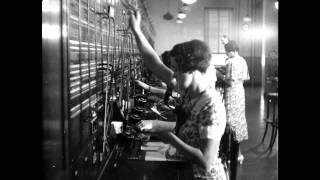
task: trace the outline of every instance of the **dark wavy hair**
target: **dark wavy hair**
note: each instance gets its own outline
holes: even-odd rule
[[[164,64],[168,67],[170,68],[171,67],[170,58],[170,51],[165,51],[165,52],[161,54],[161,59]]]
[[[229,40],[231,41],[228,41],[228,43],[224,45],[225,49],[226,52],[235,51],[239,51],[239,47],[237,43],[233,40]]]
[[[191,72],[195,70],[199,70],[201,72],[206,72],[207,69],[210,65],[211,53],[209,48],[206,43],[200,40],[193,40],[182,43],[175,45],[171,51],[170,52],[170,56],[174,56],[177,63],[181,72],[185,73],[186,72]]]

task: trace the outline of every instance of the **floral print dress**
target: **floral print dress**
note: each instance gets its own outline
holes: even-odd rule
[[[189,113],[187,117],[185,122],[182,124],[177,133],[177,136],[186,143],[196,148],[200,148],[200,139],[206,139],[204,138],[212,139],[216,140],[220,142],[220,140],[224,132],[226,125],[226,113],[224,105],[222,102],[222,98],[220,94],[214,88],[209,87],[206,91],[199,96],[193,99],[189,99],[187,95],[183,97],[183,102],[182,106],[185,112]],[[196,164],[192,164],[195,179],[226,180],[226,175],[220,158],[218,158],[218,153],[215,161],[211,163],[211,167],[210,171],[207,171]]]
[[[231,86],[226,88],[225,97],[225,103],[227,115],[227,122],[235,136],[234,135],[234,140],[238,142],[248,139],[248,134],[246,118],[245,113],[245,93],[243,83],[243,81],[249,79],[248,69],[246,61],[241,57],[240,56],[236,57],[227,59],[226,64],[226,79],[231,79]]]

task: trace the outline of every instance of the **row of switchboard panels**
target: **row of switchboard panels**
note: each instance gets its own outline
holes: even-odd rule
[[[43,100],[44,108],[44,141],[43,146],[44,154],[44,170],[46,179],[96,179],[115,148],[113,144],[108,138],[110,120],[121,120],[127,113],[129,98],[134,96],[136,92],[134,80],[143,78],[145,70],[135,40],[131,31],[128,27],[128,11],[122,4],[120,0],[44,0],[42,4],[43,12],[43,24],[56,24],[62,32],[58,42],[53,39],[43,37],[43,48],[44,94],[48,96]],[[146,0],[127,0],[133,5],[138,7],[143,17],[142,29],[151,44],[155,31],[148,13],[148,5]],[[123,114],[119,116],[111,112],[114,102]],[[54,111],[60,113],[59,118],[48,118]],[[50,9],[59,8],[55,15]],[[56,55],[52,52],[56,46]],[[53,92],[57,87],[58,91]]]

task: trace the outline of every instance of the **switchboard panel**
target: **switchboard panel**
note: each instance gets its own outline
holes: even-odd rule
[[[58,120],[61,125],[60,134],[62,139],[59,148],[64,155],[59,156],[61,164],[60,170],[66,175],[67,179],[94,179],[98,178],[100,172],[115,148],[112,142],[109,138],[110,124],[110,120],[123,120],[128,112],[129,102],[129,98],[135,95],[135,91],[134,80],[141,78],[141,74],[144,70],[133,34],[128,27],[128,12],[122,5],[120,0],[61,0],[56,4],[60,4],[53,8],[60,8],[56,17],[62,21],[59,25],[59,29],[66,34],[61,34],[61,59],[54,59],[62,63],[54,69],[61,69],[61,77],[62,95],[63,99],[59,101],[66,114],[64,118]],[[143,32],[150,41],[152,43],[155,32],[150,18],[148,12],[147,1],[143,0],[132,0],[128,2],[138,6],[143,18],[142,20]],[[113,112],[113,107],[115,103],[123,111],[120,116]],[[49,10],[53,1],[49,0],[43,2]],[[44,18],[51,16],[50,12],[43,13]],[[43,59],[44,64],[50,64],[48,59]],[[49,172],[50,168],[45,170]]]
[[[70,160],[73,178],[87,178],[90,173],[90,168],[98,172],[108,157],[112,149],[111,144],[108,139],[108,128],[111,119],[109,111],[112,101],[116,101],[121,104],[121,107],[126,108],[124,102],[128,102],[129,95],[132,95],[132,80],[138,77],[137,70],[143,68],[137,63],[139,60],[138,50],[133,36],[128,27],[128,11],[122,6],[120,1],[92,0],[69,0],[68,26],[69,78],[69,94],[68,105],[70,117],[69,118],[69,141]],[[131,3],[137,3],[141,10],[146,14],[144,4],[139,1],[131,1]],[[151,33],[147,30],[152,26],[143,27],[145,34]],[[151,22],[144,22],[144,26],[149,23]]]

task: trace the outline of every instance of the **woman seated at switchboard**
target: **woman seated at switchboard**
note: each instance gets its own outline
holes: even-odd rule
[[[177,98],[179,97],[179,94],[176,92],[172,91],[172,88],[168,88],[166,84],[162,82],[161,83],[162,86],[160,87],[153,86],[149,85],[146,83],[139,80],[136,80],[137,85],[144,89],[145,90],[151,92],[151,93],[156,95],[163,99],[165,99],[165,102],[168,102],[170,96]],[[171,67],[170,62],[170,56],[169,51],[165,51],[165,52],[161,54],[161,59],[164,64],[168,67],[170,68]]]

